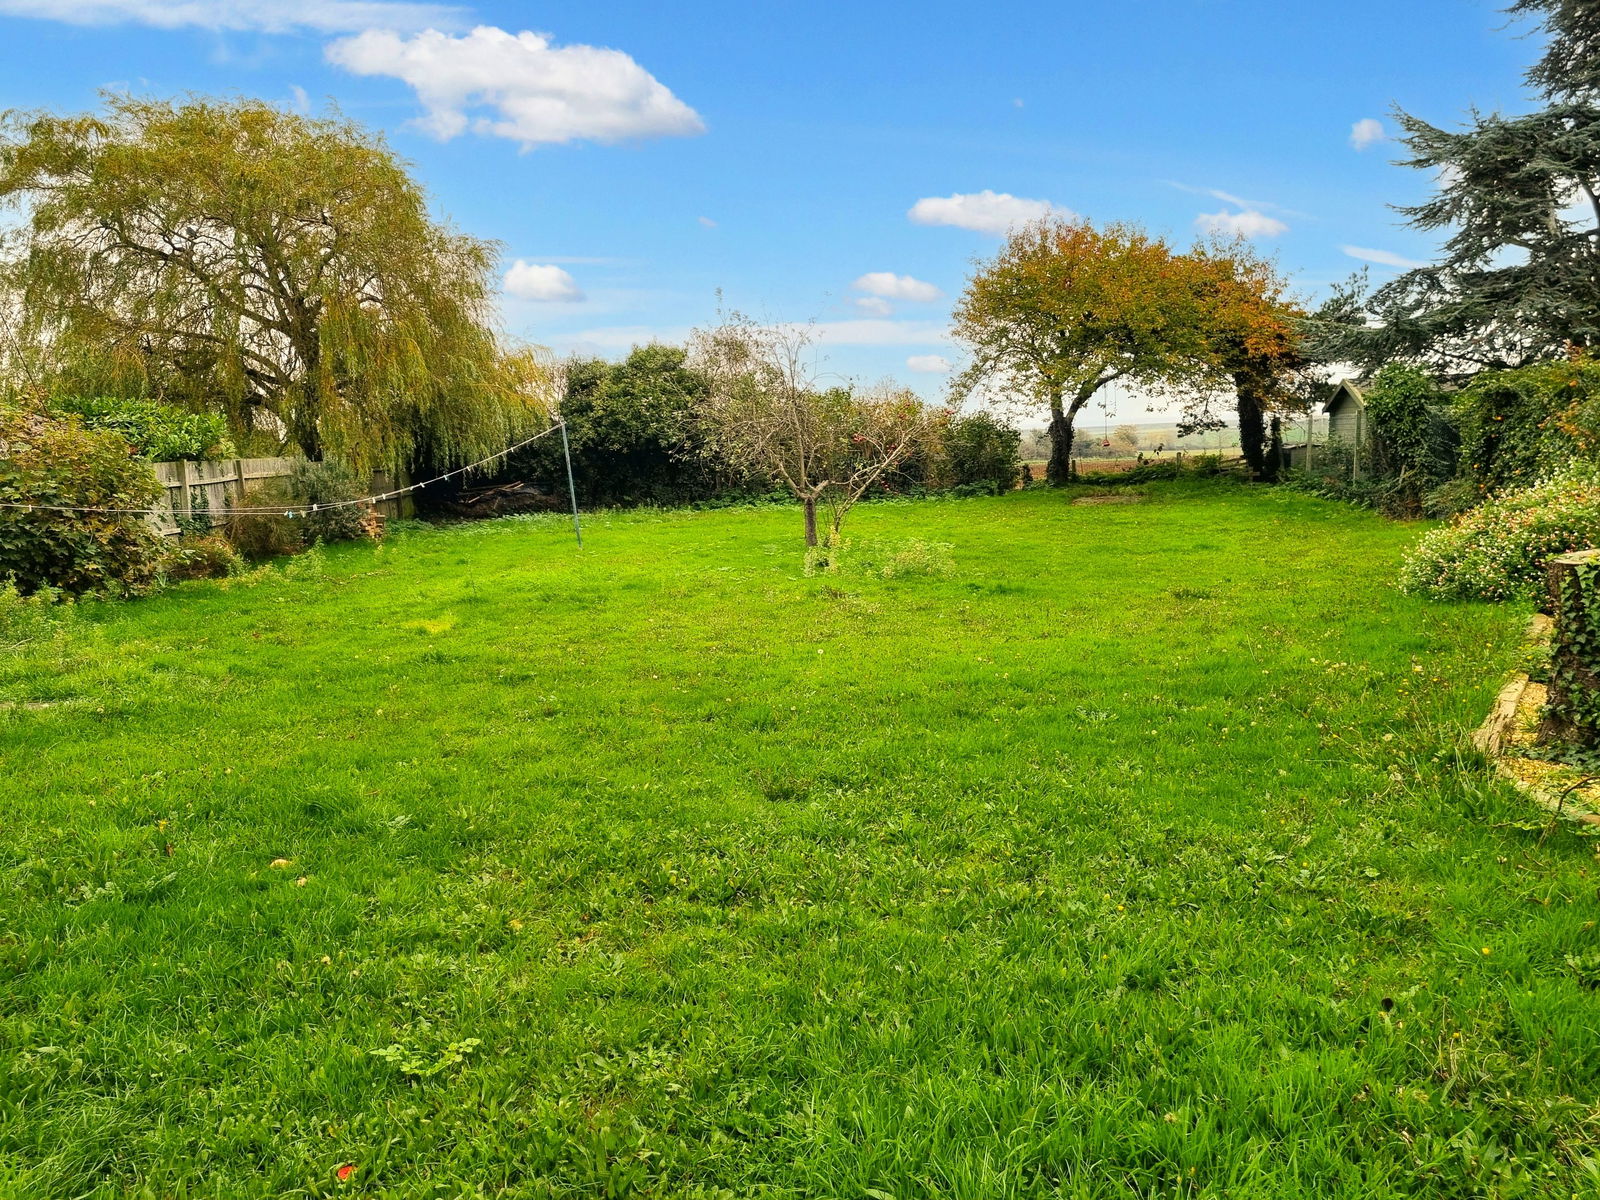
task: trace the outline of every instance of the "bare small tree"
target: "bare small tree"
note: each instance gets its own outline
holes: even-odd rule
[[[709,382],[697,412],[708,449],[734,467],[761,474],[788,488],[803,506],[806,545],[819,546],[818,504],[829,508],[828,545],[835,543],[849,509],[869,490],[922,443],[932,422],[928,411],[911,391],[884,385],[859,393],[849,386],[821,388],[807,361],[812,340],[807,330],[786,326],[763,326],[736,312],[714,329],[696,331],[691,341],[691,362]]]

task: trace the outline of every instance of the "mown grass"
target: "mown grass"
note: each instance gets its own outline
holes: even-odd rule
[[[75,628],[0,664],[0,966],[0,1195],[22,1197],[506,1196],[1159,1197],[1593,1196],[1600,1193],[1600,1001],[1594,844],[1544,825],[1460,748],[1516,654],[1523,612],[1408,600],[1389,585],[1412,530],[1306,497],[1222,485],[1156,487],[1143,505],[1071,506],[1062,493],[869,507],[852,517],[853,537],[949,543],[949,575],[803,575],[794,512],[639,513],[591,519],[582,555],[555,518],[403,532],[387,546],[330,550],[325,571],[85,610]]]

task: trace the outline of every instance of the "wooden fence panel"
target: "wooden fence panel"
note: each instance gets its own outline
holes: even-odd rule
[[[281,457],[236,459],[211,462],[176,461],[154,464],[155,473],[164,490],[164,496],[151,520],[158,532],[165,536],[175,536],[180,532],[179,519],[192,513],[238,507],[245,492],[262,482],[291,476],[298,459]],[[388,517],[412,516],[416,512],[412,496],[407,495],[377,503],[378,510]],[[371,494],[381,494],[409,484],[409,477],[403,474],[397,478],[378,472],[371,480]]]

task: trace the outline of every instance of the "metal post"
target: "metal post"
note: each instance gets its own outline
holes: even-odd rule
[[[569,496],[571,500],[573,520],[578,549],[583,547],[578,507],[576,497],[574,476],[566,425],[564,419],[560,422],[560,429],[569,485]]]

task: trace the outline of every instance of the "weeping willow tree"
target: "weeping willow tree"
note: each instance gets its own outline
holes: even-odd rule
[[[452,231],[430,218],[424,194],[380,138],[343,119],[305,117],[253,100],[172,102],[111,95],[100,115],[9,114],[0,127],[0,202],[22,211],[0,254],[0,300],[20,316],[11,358],[60,389],[151,395],[192,408],[224,412],[241,437],[263,432],[314,460],[333,455],[359,467],[461,462],[495,452],[537,420],[546,406],[548,374],[534,353],[505,353],[492,325],[494,245]]]

